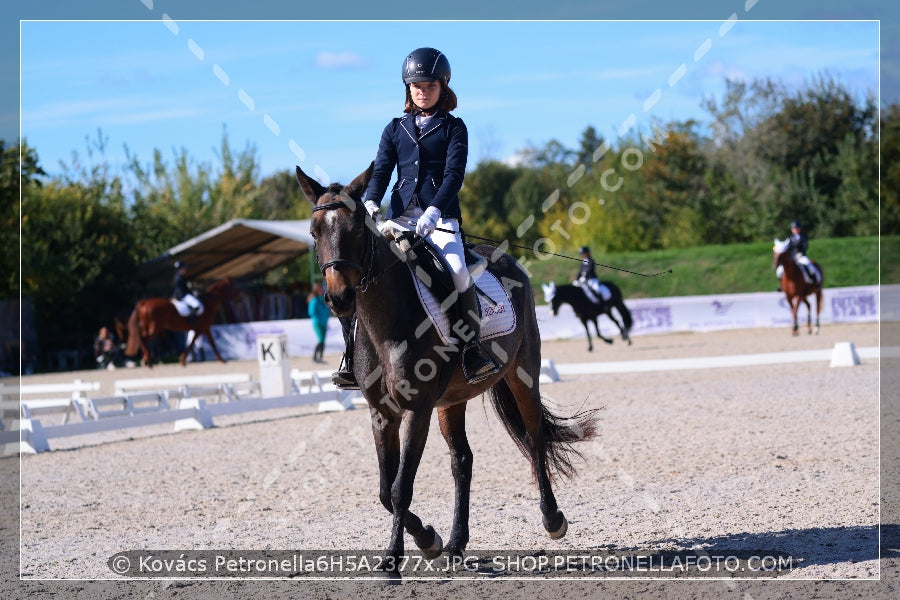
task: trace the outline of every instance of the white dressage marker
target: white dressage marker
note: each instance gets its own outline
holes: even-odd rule
[[[837,342],[832,351],[830,367],[856,366],[860,364],[860,358],[853,342]]]

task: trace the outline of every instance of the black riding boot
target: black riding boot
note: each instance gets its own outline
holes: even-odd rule
[[[320,342],[316,346],[314,350],[313,360],[318,363],[323,362],[322,358],[322,354],[324,349],[324,343]]]
[[[353,354],[354,350],[353,329],[355,318],[355,314],[350,317],[340,318],[345,344],[345,352],[342,358],[339,370],[333,373],[332,378],[334,385],[340,389],[347,389],[354,390],[360,388],[353,371]]]
[[[462,356],[463,371],[468,383],[473,384],[481,381],[498,372],[498,365],[482,346],[479,341],[481,325],[480,318],[480,312],[476,295],[475,285],[471,285],[464,293],[459,294],[457,301],[459,312],[463,323],[473,335],[468,341],[464,341]]]

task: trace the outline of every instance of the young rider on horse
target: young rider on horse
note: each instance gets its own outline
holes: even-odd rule
[[[818,279],[818,275],[810,260],[806,255],[808,247],[808,240],[807,236],[803,230],[803,224],[798,220],[791,222],[791,235],[788,240],[787,252],[808,276],[812,283],[816,283]],[[782,276],[782,271],[780,267],[775,271],[780,280]]]
[[[582,288],[588,298],[595,303],[601,303],[608,299],[609,291],[604,289],[597,277],[595,270],[595,263],[590,254],[590,249],[586,246],[582,246],[579,251],[582,258],[581,266],[576,280],[574,284]]]
[[[189,282],[187,276],[187,266],[183,261],[179,260],[174,263],[175,272],[174,279],[174,288],[173,297],[176,301],[176,309],[179,304],[188,308],[188,314],[184,315],[180,309],[179,312],[182,316],[186,316],[190,320],[203,313],[203,306],[199,299],[191,292]]]
[[[405,58],[402,70],[402,79],[405,89],[405,115],[392,120],[383,130],[374,164],[375,168],[365,196],[365,207],[378,223],[380,206],[396,166],[397,179],[390,196],[388,218],[395,229],[414,231],[436,248],[450,268],[465,325],[473,335],[464,340],[462,358],[464,371],[470,384],[480,381],[499,371],[497,365],[486,353],[478,341],[480,330],[480,313],[472,278],[467,267],[460,226],[462,219],[458,194],[465,174],[468,148],[467,128],[462,120],[449,114],[457,105],[457,97],[449,86],[451,71],[448,59],[438,49],[417,48]],[[346,370],[337,371],[333,378],[337,386],[348,387],[356,383],[352,371],[352,343],[348,343],[345,355]]]

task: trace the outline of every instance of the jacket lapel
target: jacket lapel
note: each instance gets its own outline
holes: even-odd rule
[[[446,116],[444,113],[439,115],[435,115],[429,122],[426,127],[419,136],[419,139],[421,139],[428,135],[440,127],[444,122]]]
[[[410,113],[400,119],[400,123],[402,127],[407,134],[413,142],[417,143],[417,135],[415,129],[415,119]]]

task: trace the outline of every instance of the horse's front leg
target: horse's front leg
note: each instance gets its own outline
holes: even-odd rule
[[[390,419],[372,407],[372,418],[373,432],[380,473],[380,486],[379,499],[388,512],[396,514],[393,498],[393,490],[398,477],[401,458],[400,429],[400,417]],[[441,553],[443,543],[440,537],[431,526],[424,526],[420,518],[408,509],[408,505],[404,522],[406,530],[413,538],[425,557],[429,559],[435,558]]]
[[[191,340],[188,345],[181,354],[179,358],[179,362],[181,366],[186,366],[186,358],[191,351],[199,335],[195,330],[193,334],[195,335],[191,336]],[[207,338],[212,340],[212,336],[207,333]],[[216,356],[218,357],[218,352],[216,352]]]
[[[792,313],[793,323],[792,335],[797,336],[799,327],[798,323],[799,297],[795,297],[795,298],[791,300],[791,309]]]
[[[469,516],[473,455],[467,440],[465,429],[465,421],[466,403],[462,403],[437,410],[441,432],[450,450],[451,456],[451,469],[455,483],[454,516],[449,541],[446,548],[450,555],[461,556],[469,540]]]
[[[586,332],[588,343],[588,350],[589,352],[593,350],[593,348],[591,336],[589,329],[588,321],[587,320],[583,320],[582,322]]]
[[[812,335],[812,319],[811,306],[807,299],[804,296],[803,302],[806,308],[807,312],[807,324],[808,334]]]
[[[818,336],[820,327],[820,314],[822,298],[822,294],[821,291],[817,291],[816,296],[816,311],[815,332]]]
[[[206,337],[209,342],[212,349],[216,358],[219,362],[226,363],[227,361],[222,358],[219,352],[213,335],[212,334],[210,328],[202,332]],[[197,332],[193,339],[191,345],[192,346],[194,341],[196,340],[199,335],[199,332]]]

